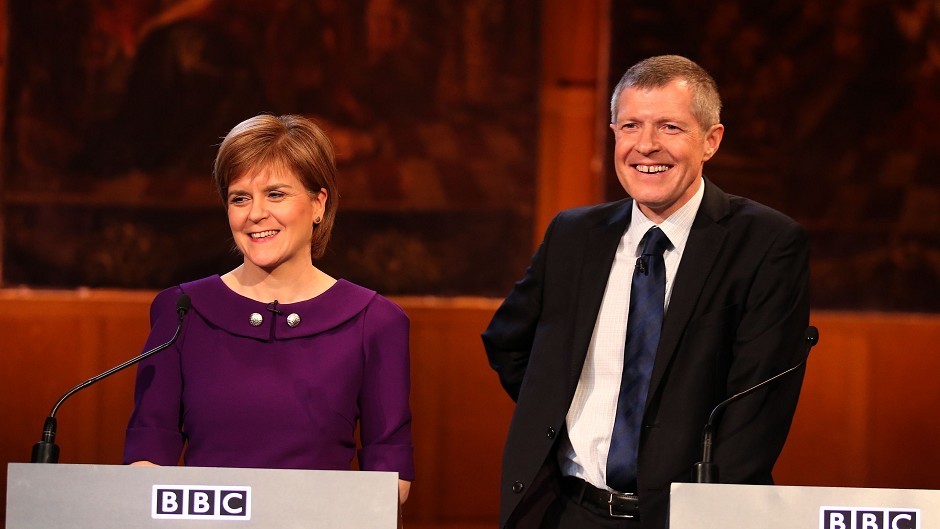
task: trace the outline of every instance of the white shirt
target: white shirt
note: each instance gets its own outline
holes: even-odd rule
[[[642,250],[639,245],[644,234],[655,224],[642,213],[634,200],[631,221],[618,246],[576,391],[567,415],[568,442],[562,440],[558,452],[562,474],[579,477],[598,488],[611,490],[606,484],[606,467],[622,375],[631,283],[636,261]],[[700,179],[699,189],[690,201],[658,225],[673,244],[664,254],[666,273],[665,308],[667,310],[677,270],[690,233],[691,227],[704,195],[704,180]]]

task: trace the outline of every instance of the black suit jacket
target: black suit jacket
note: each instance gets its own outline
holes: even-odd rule
[[[809,315],[807,234],[799,224],[776,211],[746,199],[727,195],[706,179],[703,201],[698,211],[677,272],[656,355],[644,417],[638,465],[638,483],[643,529],[665,528],[670,483],[690,480],[691,466],[701,459],[701,435],[710,411],[720,401],[798,363]],[[540,522],[542,512],[556,492],[555,449],[581,372],[618,243],[630,221],[632,200],[627,200],[565,211],[554,218],[523,279],[519,281],[495,314],[483,337],[490,364],[498,372],[502,385],[517,403],[505,447],[502,470],[500,527],[523,527]],[[771,470],[785,442],[803,378],[801,372],[735,403],[725,411],[715,435],[714,456],[722,482],[772,484]]]

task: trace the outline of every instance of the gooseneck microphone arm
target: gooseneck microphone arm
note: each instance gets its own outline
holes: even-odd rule
[[[809,326],[804,335],[804,345],[805,349],[801,361],[796,365],[756,385],[729,397],[715,406],[711,412],[703,431],[702,454],[702,460],[694,465],[692,471],[692,478],[695,483],[718,483],[718,467],[712,460],[713,434],[720,415],[728,405],[784,377],[797,370],[806,364],[811,348],[818,343],[819,336],[818,329],[813,326]]]
[[[105,378],[145,359],[150,356],[171,346],[178,338],[181,332],[184,317],[191,307],[191,298],[186,294],[181,294],[176,303],[176,309],[178,316],[178,324],[172,338],[168,341],[87,380],[76,386],[63,395],[53,407],[49,415],[44,422],[41,440],[33,446],[31,463],[58,463],[59,453],[59,448],[55,443],[57,424],[55,415],[59,407],[73,394]]]

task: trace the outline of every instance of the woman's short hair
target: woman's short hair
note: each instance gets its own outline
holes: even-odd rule
[[[338,195],[335,183],[336,167],[334,149],[331,141],[322,129],[311,120],[297,115],[286,115],[278,116],[263,114],[248,119],[236,125],[223,139],[213,165],[213,179],[223,203],[227,204],[228,189],[232,182],[250,171],[270,167],[292,171],[302,182],[309,193],[316,194],[323,188],[328,194],[322,221],[314,225],[311,246],[312,257],[318,260],[324,253],[334,224],[338,203]]]

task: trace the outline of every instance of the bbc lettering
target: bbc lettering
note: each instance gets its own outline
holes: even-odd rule
[[[251,488],[246,486],[205,486],[183,485],[153,485],[152,518],[161,519],[237,520],[249,520],[251,516]]]
[[[916,509],[883,508],[861,507],[820,507],[820,529],[920,529],[920,511]]]

